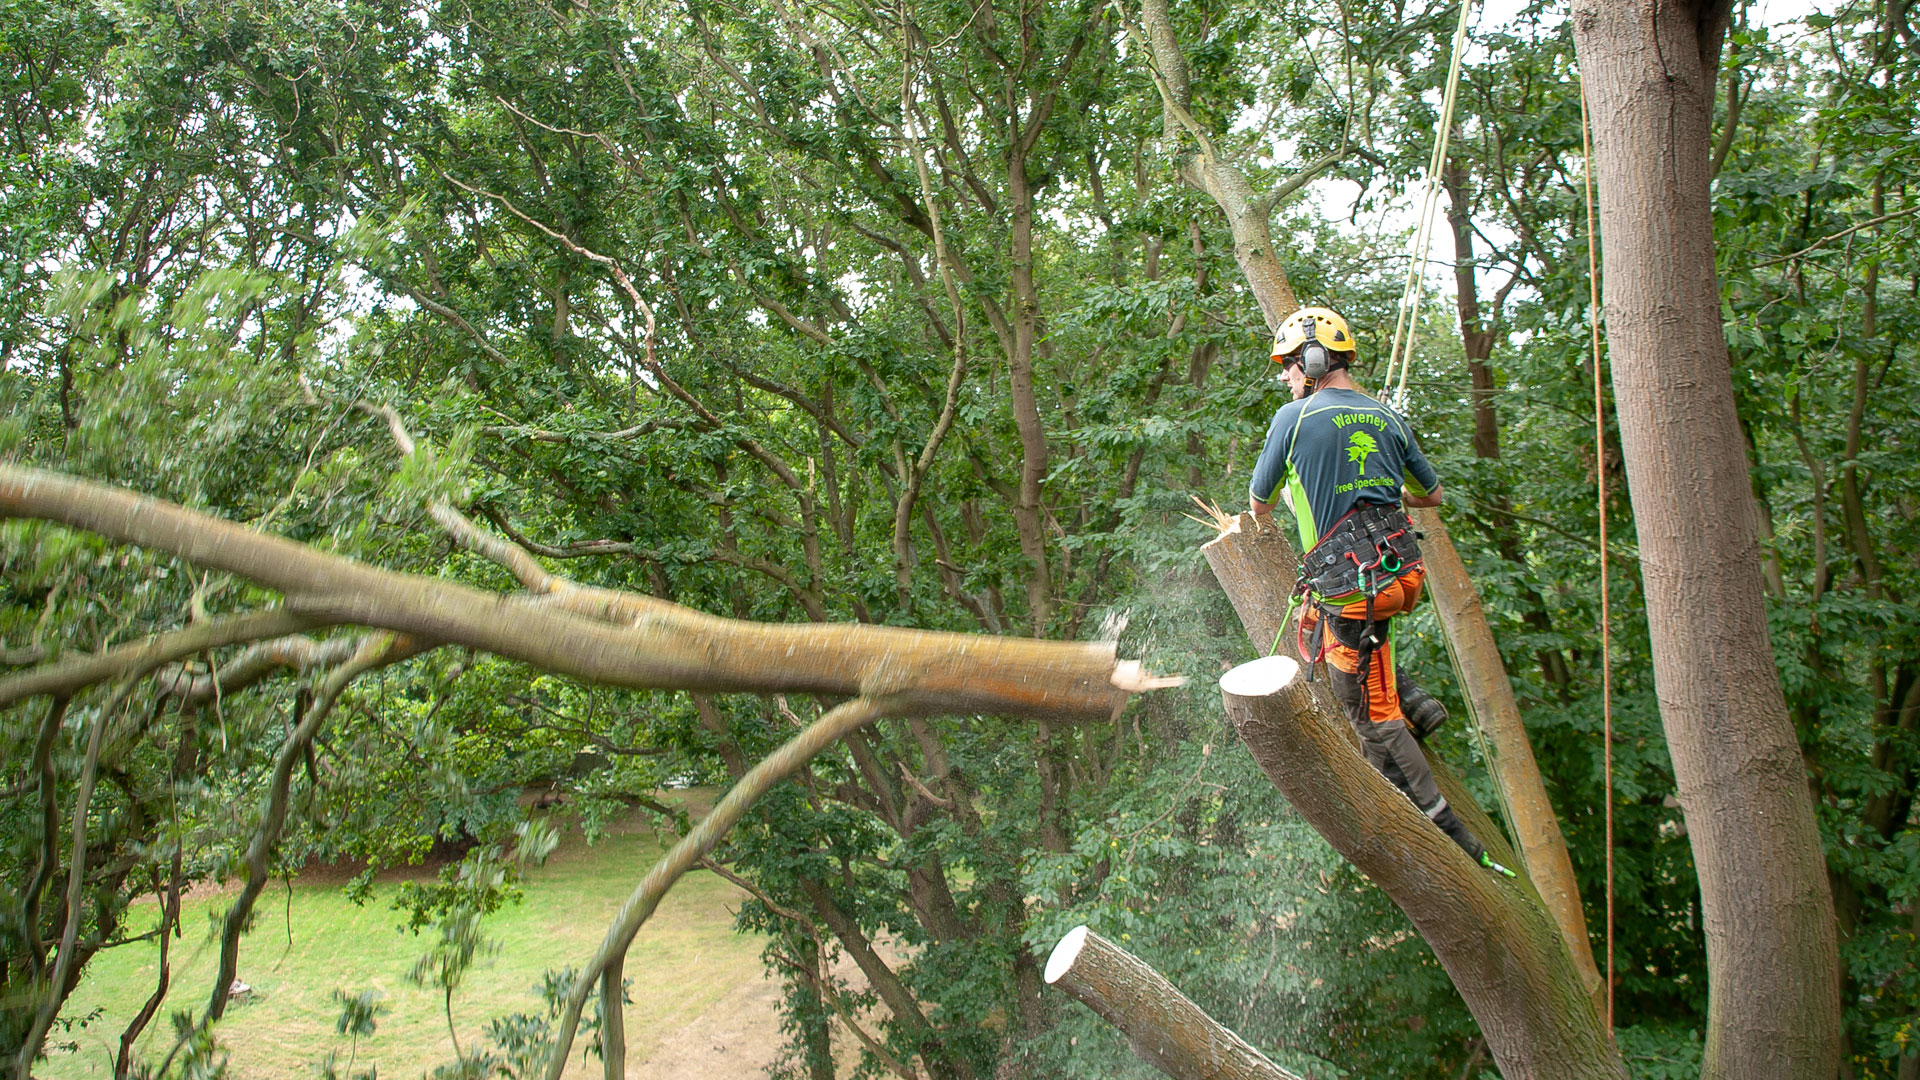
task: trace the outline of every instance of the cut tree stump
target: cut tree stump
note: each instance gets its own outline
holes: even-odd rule
[[[1298,1075],[1283,1069],[1193,1003],[1153,967],[1083,925],[1066,934],[1051,953],[1044,972],[1045,982],[1059,987],[1122,1031],[1139,1058],[1177,1080],[1302,1080]]]

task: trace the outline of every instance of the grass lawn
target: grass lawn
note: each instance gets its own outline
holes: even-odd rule
[[[388,906],[399,882],[383,881],[364,908],[344,899],[337,874],[316,881],[294,880],[290,901],[284,884],[271,883],[257,906],[254,928],[243,941],[238,975],[255,989],[250,999],[231,1005],[217,1035],[231,1052],[229,1075],[239,1080],[306,1077],[311,1063],[336,1047],[345,1064],[348,1042],[333,1029],[339,1012],[330,992],[376,988],[389,1008],[373,1037],[361,1041],[354,1071],[376,1064],[382,1077],[416,1077],[454,1056],[439,993],[410,985],[404,976],[431,942],[400,930],[401,914]],[[501,949],[480,962],[453,1000],[462,1048],[479,1046],[487,1019],[512,1012],[539,1013],[537,986],[545,969],[582,964],[602,940],[609,920],[665,845],[643,826],[618,828],[589,849],[573,831],[544,866],[528,873],[524,900],[489,917],[485,930]],[[683,878],[641,931],[627,959],[633,1002],[626,1012],[630,1063],[646,1061],[666,1037],[739,986],[760,981],[761,938],[734,933],[729,911],[745,894],[703,870]],[[142,941],[109,951],[93,961],[64,1012],[69,1018],[104,1009],[100,1017],[67,1037],[79,1043],[77,1052],[56,1054],[36,1069],[36,1076],[65,1079],[109,1075],[120,1034],[153,989],[159,945]],[[205,1007],[218,951],[213,929],[234,895],[233,889],[188,900],[182,917],[183,937],[174,943],[172,992],[139,1044],[143,1056],[155,1060],[172,1046],[171,1010]],[[159,913],[150,900],[129,915],[129,932],[141,932]],[[599,1075],[576,1062],[567,1075]]]

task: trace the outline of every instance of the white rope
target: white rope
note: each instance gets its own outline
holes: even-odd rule
[[[1407,381],[1413,349],[1435,214],[1441,189],[1440,174],[1445,163],[1457,100],[1458,85],[1472,1],[1463,0],[1451,45],[1451,56],[1439,123],[1426,174],[1420,189],[1421,211],[1418,224],[1410,247],[1407,273],[1397,314],[1394,338],[1381,385],[1393,407],[1404,413],[1407,406]],[[1396,367],[1399,381],[1395,385]]]

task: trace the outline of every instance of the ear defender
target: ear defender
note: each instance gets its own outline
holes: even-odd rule
[[[1331,368],[1331,352],[1319,341],[1316,318],[1309,316],[1304,319],[1304,332],[1305,340],[1300,353],[1304,374],[1311,384],[1316,384],[1328,374]]]

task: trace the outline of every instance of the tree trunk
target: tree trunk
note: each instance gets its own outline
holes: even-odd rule
[[[1475,1017],[1506,1080],[1624,1079],[1627,1075],[1555,924],[1520,881],[1509,881],[1479,867],[1354,750],[1350,726],[1290,657],[1268,656],[1237,667],[1222,677],[1220,684],[1228,716],[1264,770],[1306,820],[1343,855],[1390,896],[1427,940]]]
[[[1082,925],[1061,938],[1046,964],[1045,981],[1066,991],[1123,1032],[1137,1056],[1176,1080],[1301,1080],[1298,1076],[1280,1067],[1196,1005],[1151,966]]]
[[[1278,654],[1300,660],[1293,635],[1281,632],[1299,560],[1286,530],[1273,525],[1258,527],[1250,514],[1244,514],[1228,524],[1217,538],[1201,548],[1257,649],[1264,654],[1274,650],[1277,638]],[[1429,751],[1426,756],[1441,793],[1472,832],[1489,848],[1495,859],[1509,866],[1519,863],[1503,832],[1490,818],[1447,763]],[[1327,682],[1323,679],[1312,684],[1328,710],[1338,711]],[[1357,748],[1356,735],[1349,740]]]
[[[1757,531],[1722,326],[1709,187],[1711,97],[1729,3],[1576,1],[1573,32],[1593,116],[1612,376],[1640,550],[1658,698],[1702,893],[1710,994],[1703,1077],[1828,1080],[1838,1063],[1841,1016],[1834,912],[1804,764],[1778,679],[1764,611]]]

